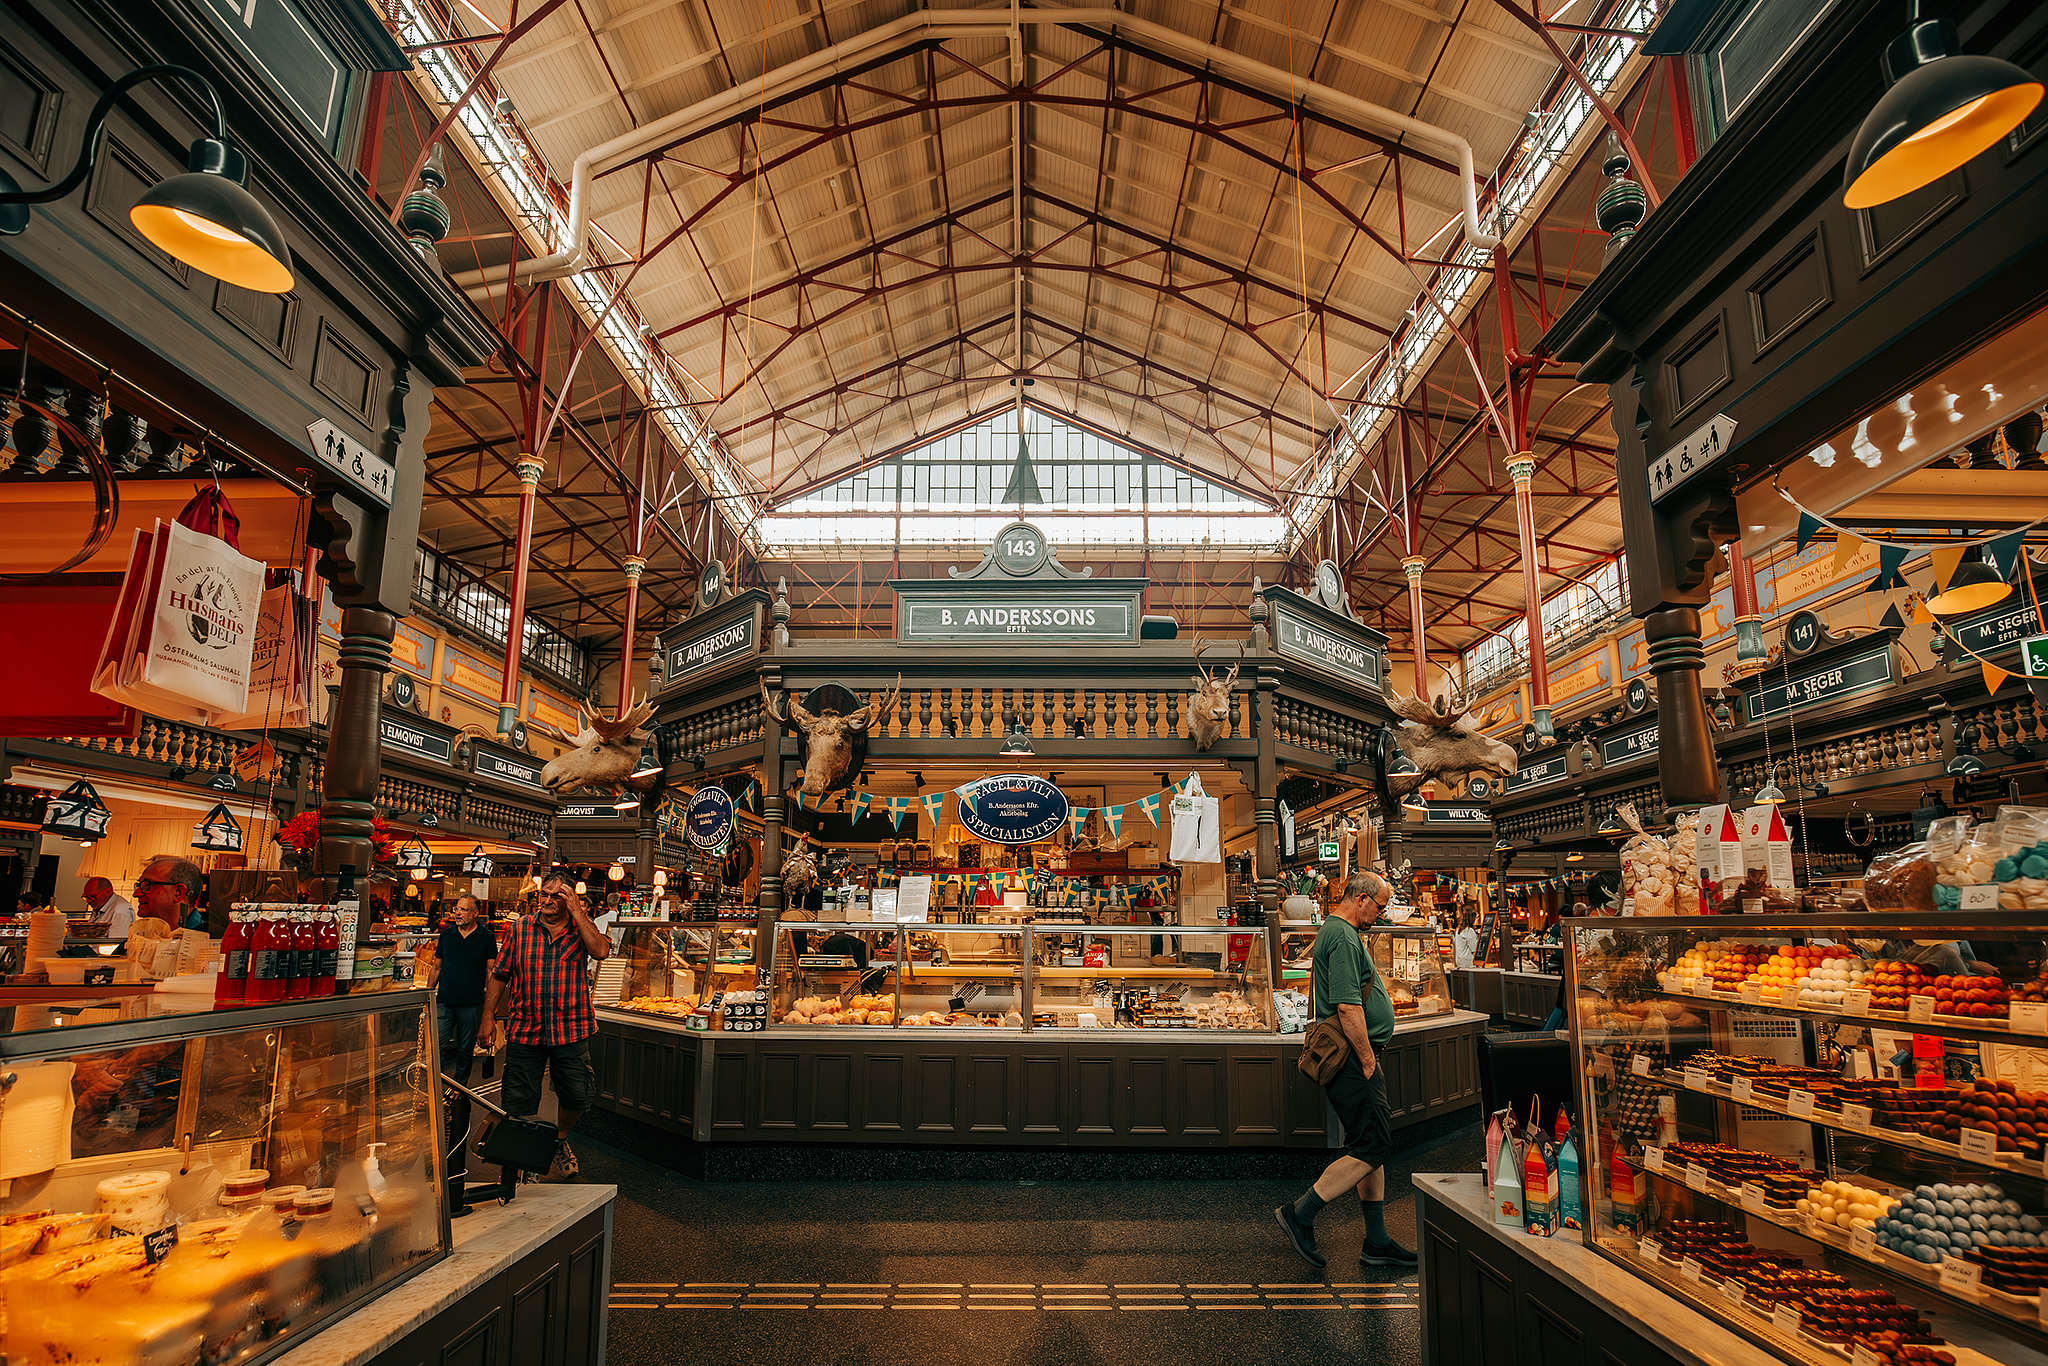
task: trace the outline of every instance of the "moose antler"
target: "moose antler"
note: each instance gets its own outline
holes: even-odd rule
[[[774,701],[767,688],[764,679],[759,684],[764,706],[769,716],[779,723],[787,725],[789,719],[786,713],[777,710]]]
[[[594,724],[607,740],[617,743],[629,737],[653,714],[654,708],[652,703],[643,699],[634,704],[613,721],[599,720]]]
[[[865,729],[881,721],[896,705],[900,695],[901,673],[898,674],[894,687],[886,699],[879,702],[874,697],[870,698],[869,705],[863,709],[865,716],[854,724],[860,729]]]

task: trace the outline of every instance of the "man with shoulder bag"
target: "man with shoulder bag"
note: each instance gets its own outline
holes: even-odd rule
[[[1316,1244],[1313,1224],[1318,1211],[1348,1188],[1357,1188],[1365,1223],[1365,1238],[1359,1260],[1362,1267],[1407,1270],[1418,1267],[1417,1255],[1394,1240],[1384,1225],[1385,1165],[1394,1152],[1390,1109],[1377,1055],[1391,1039],[1396,1024],[1391,996],[1363,943],[1361,931],[1385,916],[1394,891],[1380,875],[1364,869],[1351,875],[1312,948],[1312,1001],[1314,1020],[1305,1038],[1300,1067],[1320,1084],[1343,1126],[1345,1154],[1330,1164],[1309,1190],[1274,1214],[1296,1252],[1318,1269],[1327,1264]]]

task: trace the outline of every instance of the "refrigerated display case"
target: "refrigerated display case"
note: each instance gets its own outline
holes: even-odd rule
[[[1116,954],[1106,928],[1041,923],[1032,927],[1031,1021],[1035,1029],[1137,1028],[1159,1030],[1228,1030],[1270,1034],[1278,1031],[1263,927],[1197,929],[1157,926],[1126,937],[1141,940],[1128,954]]]
[[[1784,1362],[1831,1366],[1869,1354],[1905,1360],[2020,1363],[2048,1360],[2043,1314],[2048,1250],[2048,935],[2034,914],[1992,911],[1831,919],[1746,916],[1569,921],[1570,1024],[1578,1071],[1585,1201],[1584,1243],[1626,1271],[1725,1325]]]
[[[610,926],[613,955],[599,965],[593,989],[594,1004],[645,1014],[683,1018],[722,992],[750,990],[758,984],[754,956],[755,928],[747,925],[618,918]]]
[[[410,991],[217,1012],[170,1013],[81,1002],[80,1009],[18,1008],[0,1042],[0,1287],[6,1305],[0,1348],[9,1363],[229,1362],[250,1366],[285,1351],[447,1255],[451,1229],[440,1180],[441,1114],[429,993]]]
[[[1373,925],[1362,937],[1391,995],[1397,1020],[1424,1018],[1450,1011],[1454,1007],[1446,974],[1448,941],[1429,928]]]

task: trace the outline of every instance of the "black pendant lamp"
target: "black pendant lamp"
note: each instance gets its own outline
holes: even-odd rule
[[[1913,24],[1886,49],[1882,65],[1890,87],[1862,122],[1849,154],[1843,203],[1852,209],[1864,209],[1896,200],[1941,178],[1992,146],[2030,115],[2044,95],[2044,85],[2027,70],[1998,58],[1960,53],[1956,26],[1950,19],[1921,21],[1916,0]]]
[[[38,190],[24,191],[6,172],[0,172],[0,234],[17,235],[27,229],[30,205],[62,200],[84,182],[99,154],[105,117],[124,93],[137,84],[167,76],[178,76],[203,90],[213,111],[215,135],[191,143],[187,173],[167,178],[141,197],[129,212],[130,221],[143,236],[175,259],[216,278],[256,292],[281,293],[293,288],[289,249],[275,221],[246,188],[247,165],[242,153],[226,142],[225,117],[216,91],[200,73],[174,64],[139,67],[110,85],[87,116],[83,146],[76,164],[64,178]]]
[[[1959,616],[1980,611],[1996,604],[2012,594],[2014,588],[1999,572],[1996,566],[1985,559],[1978,548],[1972,546],[1943,591],[1928,599],[1925,605],[1930,613],[1943,617]]]

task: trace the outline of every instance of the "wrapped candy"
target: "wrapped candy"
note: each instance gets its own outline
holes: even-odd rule
[[[1628,913],[1639,916],[1667,916],[1673,914],[1676,901],[1676,883],[1670,846],[1665,840],[1647,832],[1633,802],[1624,802],[1616,810],[1616,817],[1635,834],[1621,849],[1623,889],[1628,898]],[[1697,901],[1695,872],[1695,906]]]
[[[1670,865],[1674,888],[1674,912],[1680,915],[1701,914],[1700,882],[1696,838],[1697,812],[1680,817],[1668,842],[1670,854]]]

